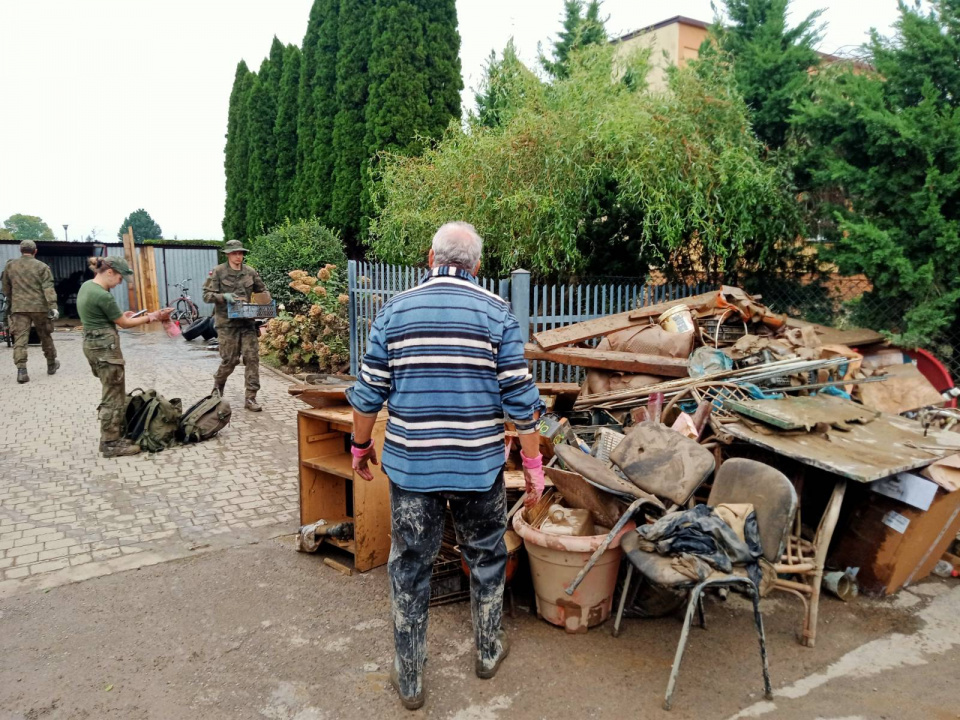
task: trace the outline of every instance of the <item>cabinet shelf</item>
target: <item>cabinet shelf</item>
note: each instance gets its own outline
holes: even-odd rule
[[[323,472],[329,473],[348,480],[353,480],[352,459],[352,455],[338,454],[336,455],[325,456],[306,459],[301,459],[301,464],[309,468]]]

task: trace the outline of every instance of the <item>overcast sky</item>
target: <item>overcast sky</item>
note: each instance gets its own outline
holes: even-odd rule
[[[236,64],[241,57],[255,71],[268,50],[274,33],[285,43],[301,44],[312,0],[0,0],[0,222],[15,212],[41,216],[62,240],[65,222],[72,240],[98,229],[102,240],[113,241],[124,217],[140,206],[148,210],[168,238],[220,238],[224,198],[223,150],[228,98]],[[458,0],[465,96],[470,101],[490,49],[500,50],[513,34],[523,60],[535,61],[537,41],[546,41],[559,30],[563,0]],[[896,16],[896,0],[793,0],[793,11],[797,18],[829,4],[822,18],[828,25],[821,51],[828,52],[862,43],[870,26],[886,31]],[[678,14],[707,21],[713,19],[709,0],[675,0],[666,4],[636,0],[604,0],[608,31],[615,37]]]

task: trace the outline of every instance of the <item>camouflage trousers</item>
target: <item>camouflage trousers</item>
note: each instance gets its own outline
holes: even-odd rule
[[[94,375],[100,379],[102,387],[101,403],[97,406],[101,430],[101,442],[113,442],[122,439],[124,430],[126,395],[125,390],[125,362],[121,352],[118,332],[112,328],[84,330],[83,352],[89,363]]]
[[[388,562],[388,571],[396,651],[395,661],[402,696],[415,696],[421,692],[426,651],[426,636],[432,567],[441,545],[446,507],[449,502],[461,551],[470,569],[471,607],[477,657],[484,669],[492,669],[502,652],[501,627],[507,553],[504,537],[506,529],[506,497],[502,473],[489,490],[476,492],[412,492],[390,483],[391,511],[391,549]]]
[[[244,364],[245,386],[245,393],[247,397],[255,397],[260,388],[259,371],[259,341],[256,327],[239,327],[223,326],[217,328],[221,363],[214,376],[214,381],[217,386],[221,387],[225,385],[227,379],[232,373],[242,357]]]
[[[53,324],[45,312],[30,312],[26,313],[13,313],[10,317],[10,327],[14,338],[13,357],[16,367],[25,368],[27,364],[29,338],[31,325],[36,328],[41,343],[41,347],[48,364],[52,364],[57,356],[52,336]]]

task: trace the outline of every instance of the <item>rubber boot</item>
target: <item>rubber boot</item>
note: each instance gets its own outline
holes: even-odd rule
[[[249,411],[256,412],[261,412],[262,408],[256,401],[256,395],[250,395],[246,397],[245,404],[245,409]]]
[[[110,458],[135,455],[141,453],[141,448],[136,444],[123,439],[118,441],[100,442],[100,451],[104,458]]]
[[[392,686],[396,691],[401,702],[407,710],[416,710],[422,707],[425,701],[425,691],[422,686],[419,693],[411,696],[407,696],[402,693],[399,680],[399,672],[394,661],[390,674],[390,682]]]
[[[29,376],[25,367],[19,367],[17,373],[17,382],[21,384],[29,382]]]
[[[52,362],[48,362],[47,371],[48,375],[54,375],[60,367],[60,362],[55,358]]]
[[[499,636],[501,649],[499,654],[492,667],[485,668],[479,657],[476,659],[475,668],[475,672],[478,678],[483,679],[492,679],[496,674],[503,661],[509,655],[510,646],[505,634],[501,629]]]

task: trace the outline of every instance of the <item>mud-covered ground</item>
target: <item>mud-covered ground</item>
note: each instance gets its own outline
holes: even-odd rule
[[[54,588],[13,594],[0,600],[0,718],[246,719],[292,720],[416,717],[400,706],[386,679],[392,652],[385,568],[349,578],[322,564],[320,557],[295,553],[290,537],[220,550]],[[481,681],[474,676],[468,602],[431,610],[426,704],[420,717],[483,720],[499,718],[668,717],[676,720],[741,717],[798,718],[957,718],[960,712],[955,676],[960,656],[960,590],[955,581],[935,580],[884,601],[860,600],[850,605],[825,597],[816,649],[802,648],[794,638],[800,619],[799,603],[785,595],[764,601],[775,703],[762,703],[759,658],[748,607],[740,598],[707,600],[707,630],[693,629],[672,712],[661,711],[661,702],[680,629],[678,615],[656,620],[627,620],[620,638],[610,636],[610,622],[583,635],[570,635],[539,620],[527,611],[528,599],[518,593],[516,615],[505,619],[513,650],[495,680]]]

